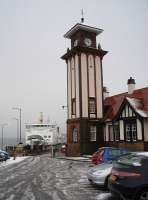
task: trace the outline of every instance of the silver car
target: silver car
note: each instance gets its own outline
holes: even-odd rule
[[[98,186],[100,186],[106,188],[107,188],[108,182],[108,178],[111,172],[113,165],[113,163],[102,163],[104,164],[100,164],[96,166],[90,168],[87,173],[87,177],[90,182]]]

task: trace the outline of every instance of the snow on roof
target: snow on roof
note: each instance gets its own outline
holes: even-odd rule
[[[103,32],[103,30],[98,28],[93,27],[78,23],[70,29],[64,36],[66,38],[71,38],[71,36],[75,33],[77,32],[75,31],[82,30],[92,32],[96,34],[97,35]]]
[[[126,97],[127,100],[131,106],[135,111],[136,113],[145,118],[147,118],[148,116],[148,112],[144,110],[143,111],[143,106],[141,100],[134,98],[132,98]]]
[[[108,97],[104,100],[104,108],[106,109],[105,112],[105,119],[109,121],[111,121],[117,114],[124,100],[124,99],[129,97],[129,101],[130,103],[131,101],[131,106],[139,105],[140,105],[136,111],[134,106],[133,108],[136,113],[143,117],[148,117],[148,87],[147,87],[139,89],[135,90],[134,89],[134,93],[129,95],[127,92]],[[132,100],[130,101],[130,99],[134,99],[133,98],[139,101]]]
[[[148,158],[148,152],[138,152],[137,155],[147,156]]]

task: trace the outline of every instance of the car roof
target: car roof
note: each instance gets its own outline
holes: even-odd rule
[[[135,154],[139,156],[143,156],[148,157],[148,152],[135,152]]]
[[[127,149],[123,147],[100,147],[99,149],[101,150],[102,149]]]
[[[0,149],[0,153],[8,154],[8,152],[1,150]]]

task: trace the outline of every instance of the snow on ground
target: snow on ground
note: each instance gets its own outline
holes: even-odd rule
[[[91,161],[90,158],[84,157],[70,157],[62,156],[64,157],[58,157],[62,159],[62,158],[67,160],[78,161],[89,161],[87,162]]]
[[[9,157],[11,158],[6,161],[0,162],[0,167],[9,165],[21,162],[22,161],[27,158],[29,158],[25,156],[23,157],[16,157],[15,161],[13,157]]]
[[[112,196],[111,195],[110,193],[102,193],[100,194],[96,197],[96,200],[104,200]]]

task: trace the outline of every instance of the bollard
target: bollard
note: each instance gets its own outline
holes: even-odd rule
[[[16,158],[16,152],[14,150],[13,156],[13,160],[17,159]]]

